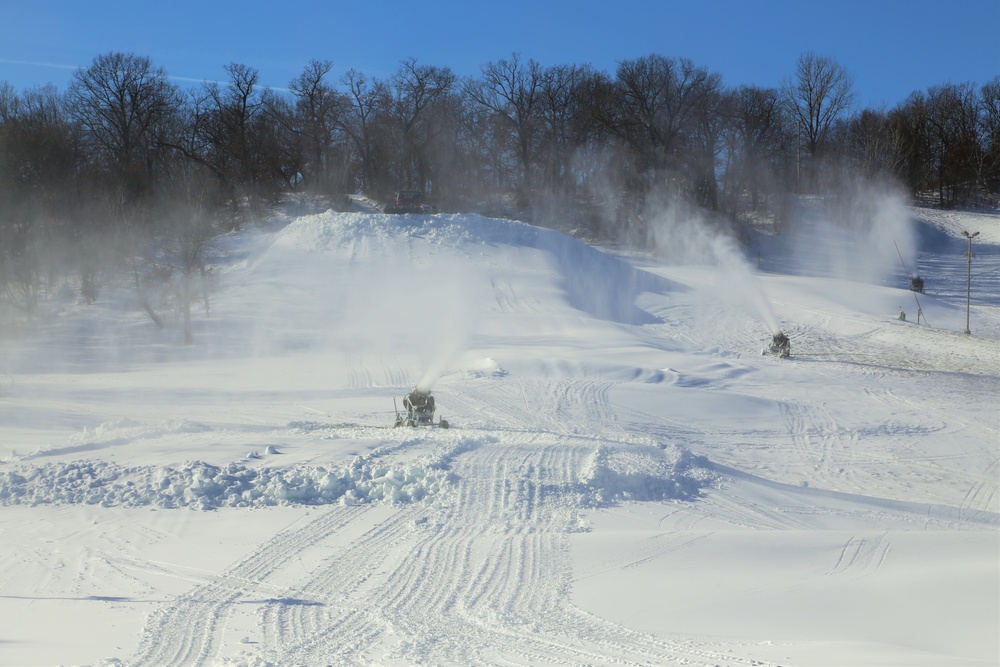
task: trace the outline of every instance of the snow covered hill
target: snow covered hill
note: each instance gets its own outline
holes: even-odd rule
[[[368,212],[310,214],[228,237],[220,249],[211,315],[196,318],[194,347],[180,346],[176,328],[158,330],[127,307],[127,294],[109,293],[94,307],[57,299],[31,339],[0,341],[0,665],[624,664],[647,665],[995,665],[1000,654],[1000,216],[900,208],[890,202],[865,233],[832,231],[820,212],[806,217],[795,233],[762,239],[748,261],[730,245],[665,218],[659,241],[685,245],[688,263],[588,246],[552,230],[471,215],[389,216]],[[430,386],[452,428],[391,428],[403,395],[416,385]],[[974,249],[971,337],[965,334],[967,264],[962,230],[980,229]],[[793,340],[790,359],[760,354],[778,329]],[[900,259],[926,279],[927,294],[913,295]]]

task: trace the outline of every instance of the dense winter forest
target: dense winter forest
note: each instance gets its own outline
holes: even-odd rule
[[[517,55],[483,65],[479,76],[463,80],[448,69],[405,60],[387,81],[353,70],[337,74],[329,61],[312,61],[281,91],[262,86],[256,68],[238,63],[225,66],[226,80],[180,88],[148,58],[130,53],[107,53],[75,72],[66,91],[48,87],[19,91],[0,81],[0,331],[31,320],[43,299],[70,284],[82,299],[95,300],[105,286],[129,276],[139,306],[159,325],[167,300],[188,317],[192,301],[207,301],[205,255],[215,237],[261,218],[272,203],[295,192],[336,209],[351,192],[382,201],[396,189],[420,189],[439,211],[473,211],[571,228],[594,239],[643,244],[649,208],[668,200],[703,209],[706,220],[735,229],[763,220],[782,225],[790,194],[847,195],[859,184],[892,185],[912,194],[931,194],[940,206],[974,204],[1000,187],[1000,76],[981,84],[947,82],[913,94],[892,109],[857,109],[852,75],[834,60],[809,52],[799,57],[782,88],[727,87],[719,75],[686,59],[651,55],[621,62],[613,74],[583,65],[545,66]]]

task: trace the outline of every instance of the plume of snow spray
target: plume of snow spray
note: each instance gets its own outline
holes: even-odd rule
[[[475,304],[468,281],[462,277],[463,265],[461,261],[446,254],[425,256],[419,246],[415,251],[406,235],[384,235],[380,237],[361,237],[348,244],[349,261],[332,261],[328,255],[321,255],[316,269],[330,272],[330,278],[322,283],[328,290],[323,321],[327,326],[322,330],[328,344],[361,356],[375,354],[380,358],[376,363],[402,364],[409,368],[419,367],[418,387],[428,391],[466,346],[474,327]]]
[[[905,265],[915,267],[917,240],[903,196],[895,187],[882,183],[853,182],[837,194],[828,197],[802,200],[792,224],[788,258],[796,263],[798,272],[808,275],[826,275],[846,280],[879,283],[895,273],[900,261]]]
[[[418,390],[428,392],[456,358],[466,348],[471,329],[468,319],[469,310],[459,298],[442,304],[444,308],[437,312],[441,317],[438,335],[426,350],[428,355],[426,368],[416,384]],[[460,281],[454,281],[452,285],[458,285]]]
[[[466,349],[475,324],[473,316],[474,309],[457,266],[452,269],[439,263],[433,271],[434,300],[423,322],[425,337],[423,352],[425,367],[416,385],[417,390],[429,392],[437,381],[461,353]]]
[[[740,304],[750,304],[774,335],[781,330],[763,285],[746,259],[731,234],[696,208],[687,204],[681,199],[675,197],[661,201],[661,207],[650,217],[650,232],[658,255],[668,260],[712,264],[717,267],[719,280],[724,286],[720,293],[737,299]]]
[[[772,335],[780,333],[781,329],[763,285],[732,239],[727,237],[717,237],[711,244],[712,250],[718,265],[723,274],[731,294],[752,305],[768,327]]]

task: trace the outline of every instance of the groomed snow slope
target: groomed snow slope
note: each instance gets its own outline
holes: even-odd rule
[[[761,243],[757,269],[714,245],[714,264],[684,265],[596,249],[549,230],[478,216],[387,216],[363,212],[303,216],[225,239],[209,316],[196,317],[195,346],[179,347],[176,327],[158,331],[131,307],[125,291],[89,308],[58,298],[33,338],[0,343],[0,530],[0,664],[257,665],[367,664],[989,665],[1000,663],[1000,305],[999,216],[955,217],[915,209],[902,252],[927,280],[919,325],[907,276],[892,263],[880,278],[838,275],[831,252],[858,259],[847,236],[814,248]],[[416,384],[431,386],[450,429],[393,429],[393,404]],[[966,264],[959,230],[969,223],[985,229],[976,248],[972,336],[964,336]],[[792,337],[792,359],[759,354],[777,325]]]

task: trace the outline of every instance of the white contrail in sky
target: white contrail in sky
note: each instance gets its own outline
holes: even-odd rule
[[[169,79],[180,82],[195,83],[212,83],[222,85],[226,85],[227,82],[223,81],[200,78],[180,76],[168,75]]]
[[[0,64],[8,64],[34,66],[67,70],[75,70],[82,69],[82,66],[51,63],[0,58]],[[174,76],[168,75],[168,78],[179,81],[202,83],[226,83],[224,82],[190,77]]]
[[[14,59],[0,58],[0,63],[9,64],[34,66],[70,70],[75,70],[80,68],[78,65],[66,65],[62,64],[19,60]]]

